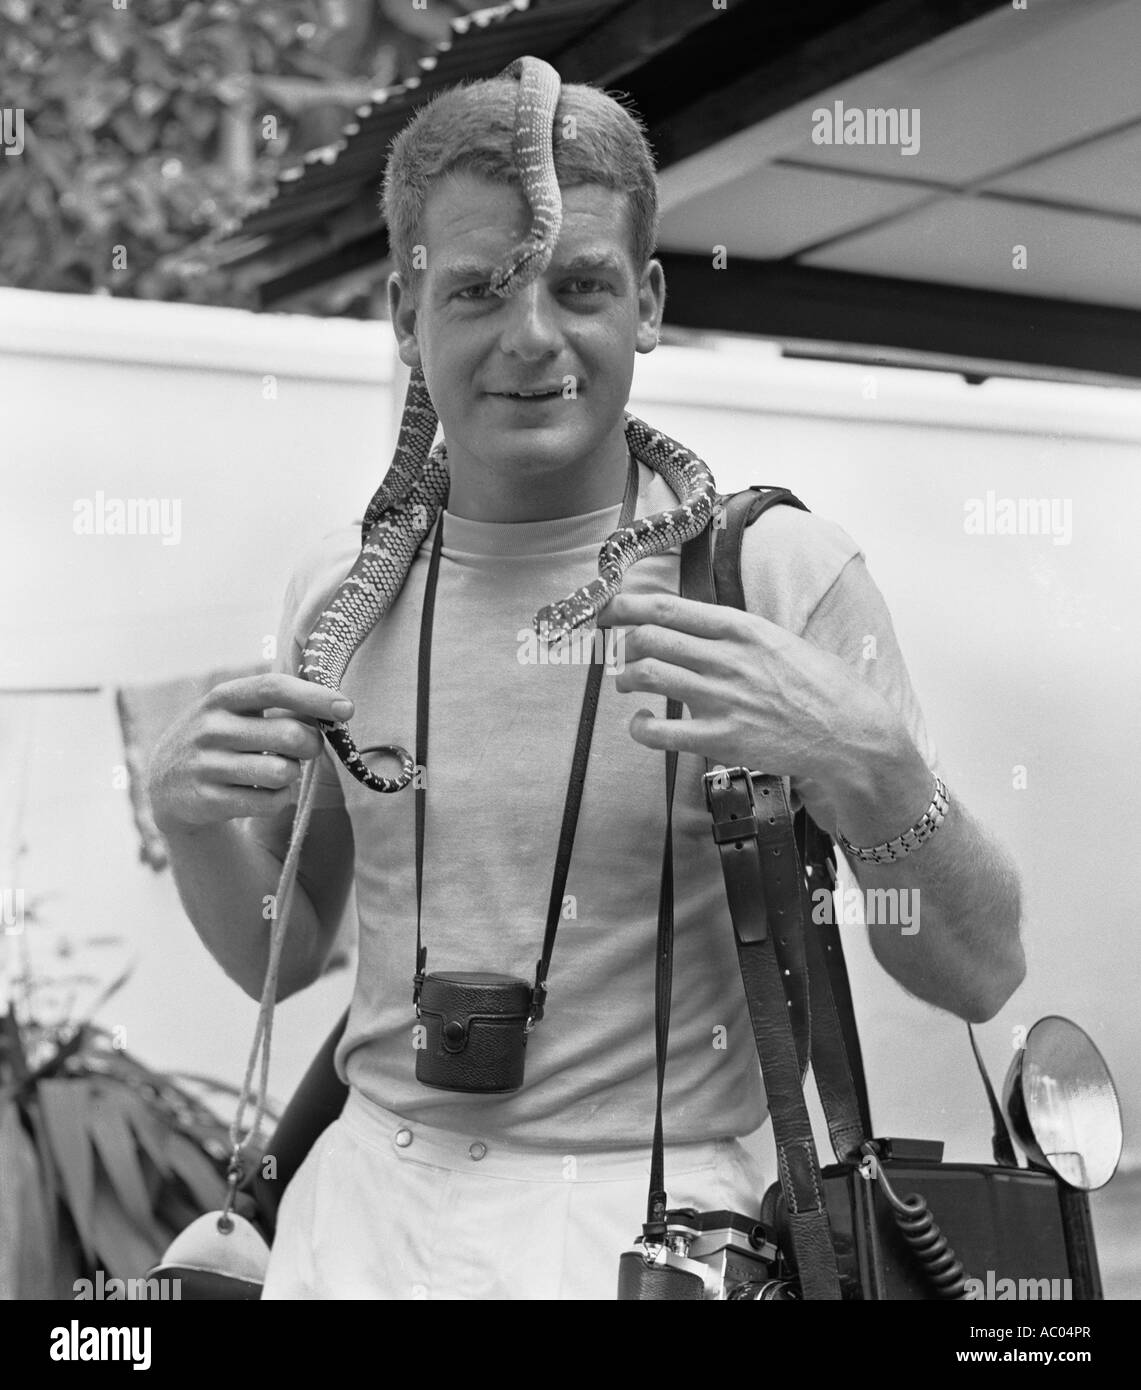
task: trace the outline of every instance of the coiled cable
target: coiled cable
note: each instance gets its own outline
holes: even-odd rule
[[[901,1199],[895,1192],[887,1178],[873,1146],[867,1143],[861,1150],[871,1162],[869,1175],[876,1178],[901,1233],[940,1299],[965,1302],[969,1297],[964,1267],[936,1222],[923,1195],[912,1193]]]

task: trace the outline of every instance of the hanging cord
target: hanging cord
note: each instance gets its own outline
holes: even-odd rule
[[[967,1029],[976,1064],[982,1079],[993,1121],[992,1152],[995,1163],[1001,1166],[1018,1167],[1018,1163],[1010,1133],[1005,1117],[998,1101],[980,1051],[973,1027],[968,1022]]]
[[[900,1199],[888,1180],[874,1144],[869,1142],[863,1145],[861,1151],[865,1156],[860,1166],[861,1175],[867,1179],[877,1181],[901,1234],[912,1250],[923,1272],[934,1288],[938,1298],[951,1301],[968,1301],[967,1278],[964,1268],[930,1211],[925,1198],[916,1192]]]
[[[305,762],[299,790],[298,802],[287,850],[274,896],[274,914],[265,976],[253,1042],[234,1118],[229,1131],[231,1154],[227,1174],[228,1190],[217,1228],[225,1233],[232,1229],[231,1210],[242,1175],[242,1152],[260,1130],[267,1102],[272,1031],[280,964],[303,843],[308,829],[316,785],[318,758]],[[261,1054],[253,1121],[242,1134],[242,1121],[254,1094],[254,1076]]]

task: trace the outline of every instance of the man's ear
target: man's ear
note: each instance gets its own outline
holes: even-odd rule
[[[640,279],[638,291],[638,304],[639,320],[636,338],[636,352],[649,353],[657,346],[665,303],[665,280],[663,267],[658,259],[651,259],[647,264]]]
[[[402,363],[409,367],[421,366],[416,320],[417,314],[415,298],[412,288],[404,282],[399,272],[394,271],[388,276],[387,287],[389,314],[398,347],[398,354]]]

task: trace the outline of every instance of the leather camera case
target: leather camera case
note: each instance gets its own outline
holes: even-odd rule
[[[532,1001],[532,987],[527,981],[515,977],[479,972],[433,972],[424,977],[419,999],[420,1019],[425,1031],[418,1039],[415,1073],[418,1082],[436,1088],[467,1093],[501,1093],[517,1090],[523,1085],[527,1023]]]

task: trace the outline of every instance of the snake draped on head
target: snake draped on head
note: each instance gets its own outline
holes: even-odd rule
[[[338,692],[352,655],[396,600],[420,547],[431,530],[448,495],[449,479],[445,442],[432,448],[438,421],[421,366],[412,369],[393,461],[368,507],[362,525],[362,551],[311,632],[302,653],[299,675]],[[597,577],[565,598],[540,608],[532,621],[540,638],[550,643],[594,624],[602,608],[619,593],[626,571],[640,559],[669,550],[698,535],[710,520],[718,494],[708,467],[688,449],[627,413],[625,417],[626,442],[633,456],[662,476],[678,499],[679,506],[636,521],[610,535],[599,551]],[[507,298],[546,272],[557,246],[562,220],[562,201],[553,152],[553,129],[561,86],[559,74],[543,60],[523,56],[504,69],[502,76],[518,79],[512,152],[532,221],[527,235],[491,277],[490,292]],[[396,777],[381,777],[366,765],[344,722],[321,722],[322,731],[347,770],[369,789],[387,793],[401,790],[413,781],[414,763],[406,749],[392,744],[372,751],[391,754],[402,768]]]

